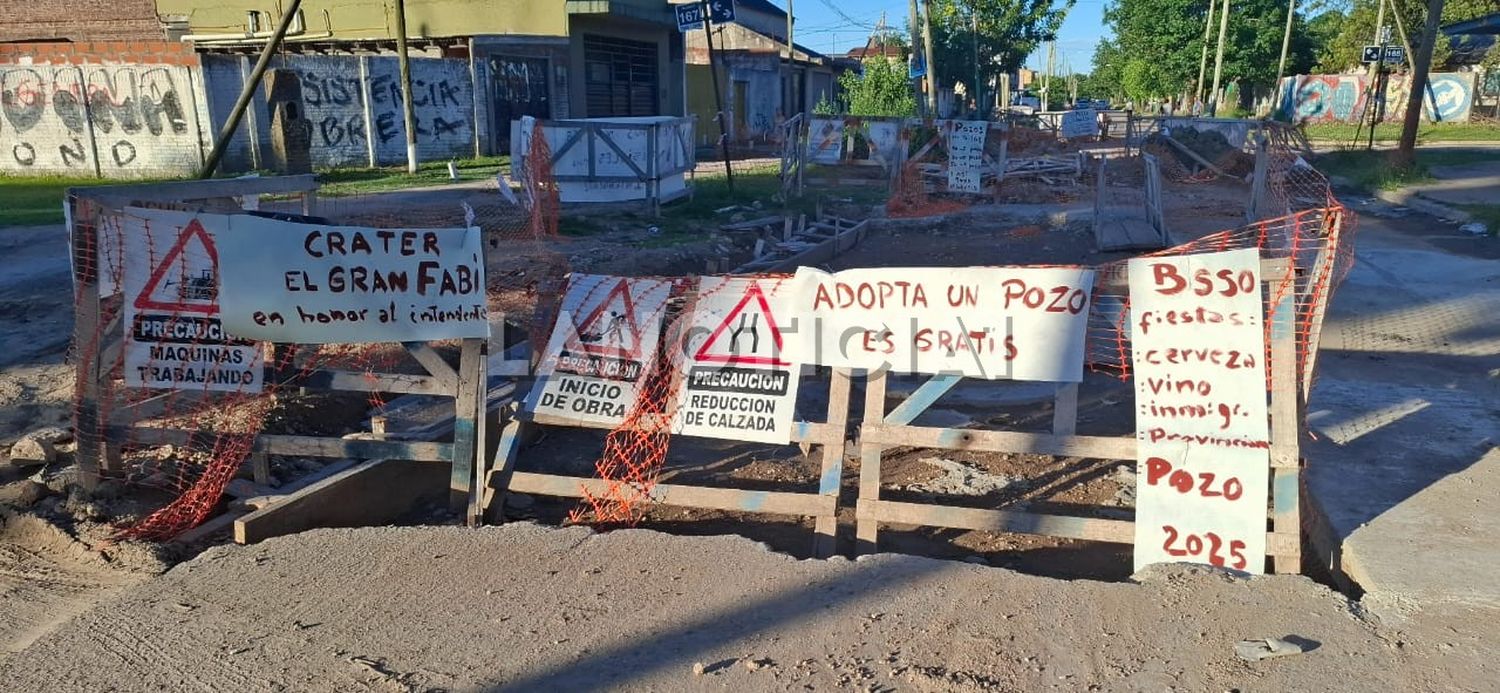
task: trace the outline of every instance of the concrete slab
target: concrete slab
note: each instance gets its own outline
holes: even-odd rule
[[[1318,377],[1308,408],[1308,426],[1318,439],[1306,447],[1308,492],[1314,512],[1314,542],[1334,568],[1367,592],[1367,605],[1385,615],[1398,616],[1447,602],[1500,607],[1500,513],[1500,455],[1494,448],[1500,440],[1500,266],[1477,238],[1470,253],[1452,252],[1453,237],[1432,234],[1439,222],[1421,215],[1389,220],[1361,215],[1355,265],[1334,301],[1323,331]]]

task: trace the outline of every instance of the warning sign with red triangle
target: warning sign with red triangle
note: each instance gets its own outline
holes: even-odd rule
[[[580,312],[585,318],[577,322],[570,347],[589,353],[618,358],[636,360],[641,358],[642,339],[634,301],[631,294],[629,281],[622,278],[604,295],[603,299]]]
[[[694,353],[695,362],[729,365],[788,366],[792,364],[782,358],[783,339],[777,319],[759,282],[751,279],[738,300],[711,331],[708,337]],[[726,283],[720,287],[719,291],[732,290],[733,284]]]
[[[132,300],[135,309],[211,315],[218,315],[218,255],[212,239],[197,218],[184,225],[165,254],[155,263],[144,286]]]

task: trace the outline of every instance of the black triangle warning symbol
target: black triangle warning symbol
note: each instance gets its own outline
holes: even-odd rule
[[[217,278],[218,260],[216,248],[212,239],[198,220],[193,218],[181,231],[172,246],[154,268],[140,294],[133,299],[134,307],[139,310],[157,310],[178,313],[196,313],[216,316],[220,310],[217,301]],[[189,270],[185,250],[190,242],[198,242],[210,263],[210,269],[193,271]]]
[[[597,304],[581,323],[576,323],[575,337],[578,348],[590,353],[632,360],[640,360],[641,340],[628,280],[621,279],[605,298]]]
[[[765,295],[758,282],[751,282],[741,298],[694,354],[694,361],[730,365],[787,366],[792,364],[779,358],[783,347],[782,335]]]

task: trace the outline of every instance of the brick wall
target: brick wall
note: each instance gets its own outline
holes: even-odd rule
[[[4,15],[0,20],[0,42],[41,39],[65,39],[71,41],[115,40],[162,40],[166,35],[156,15],[155,0],[5,0]]]
[[[192,173],[201,165],[206,148],[208,118],[202,94],[202,76],[197,55],[181,44],[158,42],[97,42],[0,45],[0,172],[23,175],[38,174],[94,175],[111,178],[181,175]]]

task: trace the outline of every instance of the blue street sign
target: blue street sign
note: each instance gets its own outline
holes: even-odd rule
[[[1405,49],[1401,46],[1389,46],[1385,48],[1383,57],[1385,63],[1398,64],[1405,60]]]
[[[734,22],[735,18],[735,8],[733,0],[707,0],[710,7],[710,17],[713,23],[720,24]]]
[[[693,3],[675,5],[676,18],[679,31],[685,32],[690,30],[702,28],[704,19],[703,4]]]

